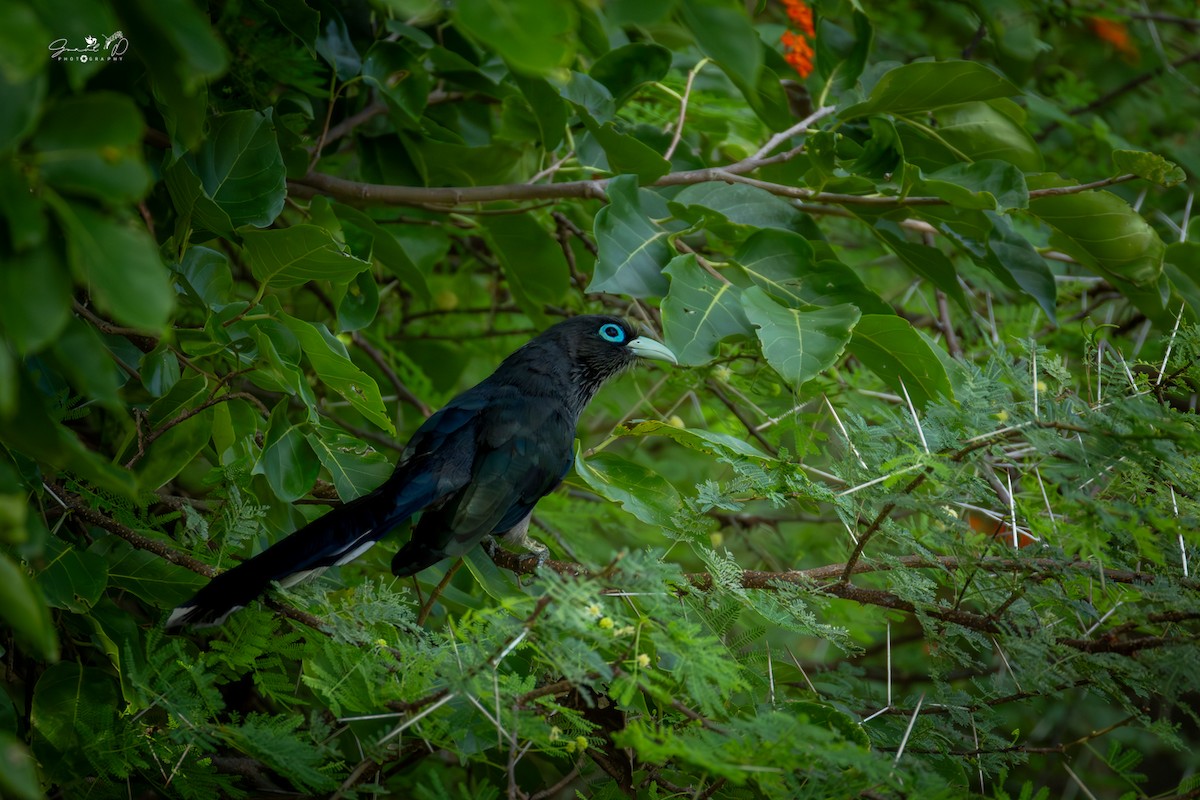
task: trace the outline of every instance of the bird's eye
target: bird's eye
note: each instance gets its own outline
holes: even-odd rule
[[[622,343],[625,338],[625,332],[619,325],[608,323],[599,328],[599,335],[607,341],[615,343]]]

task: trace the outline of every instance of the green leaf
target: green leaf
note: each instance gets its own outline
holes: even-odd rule
[[[514,297],[526,315],[539,327],[547,326],[550,321],[545,312],[545,305],[560,305],[569,288],[569,269],[559,243],[529,213],[513,216],[494,216],[481,218],[481,222],[494,252],[500,261]]]
[[[638,188],[636,177],[622,176],[611,180],[608,186],[609,203],[596,214],[594,228],[598,254],[594,275],[587,291],[626,294],[640,298],[665,295],[669,285],[662,271],[674,254],[667,241],[668,232],[651,220],[667,217],[666,207],[659,196],[648,190]]]
[[[757,83],[762,60],[761,40],[741,6],[716,0],[681,0],[680,6],[684,23],[692,33],[701,51],[722,67],[731,78],[735,78],[745,85],[751,86]]]
[[[0,74],[6,74],[14,80],[29,80],[44,69],[46,61],[46,44],[55,39],[39,21],[32,8],[22,3],[5,3],[0,9]]]
[[[1047,263],[1028,240],[1016,232],[1008,218],[992,212],[984,212],[992,222],[992,228],[988,238],[989,255],[984,265],[1003,278],[1002,272],[1012,277],[1005,282],[1013,283],[1035,299],[1052,322],[1056,321],[1057,285]]]
[[[854,36],[833,23],[828,17],[822,17],[817,21],[816,66],[827,82],[832,95],[836,96],[853,89],[865,66],[873,38],[873,29],[868,18],[861,10],[853,9],[852,13]]]
[[[43,118],[33,142],[38,152],[37,160],[47,184],[66,193],[79,194],[114,204],[135,202],[144,196],[151,184],[151,175],[142,158],[142,138],[145,125],[137,108],[128,96],[109,92],[99,92],[64,99],[52,106]]]
[[[393,466],[383,455],[361,441],[332,428],[323,428],[319,433],[307,433],[306,438],[314,453],[331,476],[339,496],[344,502],[348,502],[373,490],[383,483],[392,472]]]
[[[738,437],[699,429],[681,428],[656,420],[644,420],[631,423],[625,423],[615,428],[614,435],[635,437],[660,436],[670,439],[690,449],[732,461],[747,458],[763,461],[775,461],[773,457],[759,450]]]
[[[194,460],[210,439],[213,414],[209,408],[168,429],[148,446],[145,454],[134,466],[141,486],[147,489],[157,489],[171,481]]]
[[[693,366],[707,363],[719,354],[719,342],[731,336],[752,335],[752,328],[741,307],[739,289],[727,281],[721,281],[700,267],[694,254],[688,254],[675,257],[662,271],[671,278],[670,288],[661,306],[665,343],[675,354],[682,366]]]
[[[0,729],[0,795],[15,800],[40,800],[45,796],[40,787],[36,761],[25,744],[12,733]]]
[[[154,429],[175,418],[187,409],[191,408],[203,401],[208,393],[208,378],[203,375],[189,375],[174,382],[168,390],[152,403],[146,414],[146,423]]]
[[[12,630],[23,647],[28,648],[33,656],[54,662],[59,656],[59,644],[47,606],[37,586],[28,577],[25,572],[4,553],[0,553],[0,617]]]
[[[610,171],[616,174],[635,174],[641,183],[652,183],[670,171],[670,163],[657,152],[634,136],[618,131],[613,122],[598,123],[581,109],[580,113],[589,131],[603,150],[607,158]]]
[[[355,331],[369,326],[374,320],[378,312],[380,302],[378,285],[372,271],[368,269],[360,273],[349,283],[335,288],[340,289],[342,295],[337,301],[337,312],[338,330],[343,331]]]
[[[371,265],[341,249],[327,230],[313,224],[300,224],[288,228],[273,230],[247,230],[243,232],[243,245],[249,259],[251,271],[257,279],[278,289],[295,287],[312,280],[328,280],[336,283],[347,282]]]
[[[419,58],[402,44],[384,40],[375,42],[368,52],[363,65],[363,79],[366,84],[379,90],[391,109],[397,111],[411,124],[417,125],[424,111],[433,81]]]
[[[780,230],[764,229],[748,238],[735,254],[735,260],[750,280],[775,299],[794,307],[809,305],[827,306],[850,302],[865,313],[892,314],[892,309],[877,295],[865,286],[853,270],[840,262],[826,260],[815,264],[812,244],[797,234]]]
[[[673,485],[660,475],[640,465],[607,452],[596,453],[585,459],[580,446],[576,441],[575,471],[588,487],[605,499],[620,503],[625,510],[647,524],[669,528],[673,526],[672,517],[683,506],[678,492]]]
[[[833,364],[841,354],[851,338],[851,331],[861,316],[861,312],[853,306],[845,304],[812,311],[802,311],[785,307],[774,301],[759,287],[751,287],[742,292],[742,301],[747,317],[756,328],[764,356],[770,365],[796,390],[803,384]]]
[[[187,286],[201,303],[210,308],[227,304],[232,299],[233,287],[233,280],[228,258],[224,253],[205,247],[193,246],[188,248],[182,262],[177,268]]]
[[[459,0],[454,6],[454,17],[462,29],[496,51],[515,71],[532,75],[544,75],[570,62],[575,50],[576,11],[572,5],[554,0],[524,0],[517,2],[502,0]]]
[[[22,253],[44,243],[49,230],[42,200],[33,192],[27,176],[18,170],[18,164],[11,160],[0,160],[0,217],[7,218],[8,237],[15,253]],[[0,73],[0,88],[4,78]],[[2,87],[0,89],[0,102],[2,102]]]
[[[628,101],[643,84],[661,81],[667,74],[671,65],[671,52],[661,45],[642,42],[635,42],[611,50],[602,56],[593,64],[589,74],[608,89],[612,95],[618,108]]]
[[[905,387],[915,406],[922,408],[935,397],[953,401],[953,392],[947,375],[941,361],[926,342],[907,320],[896,315],[864,314],[855,326],[848,348],[864,365],[876,374],[897,393],[902,395]]]
[[[1093,191],[1038,197],[1030,201],[1030,211],[1054,230],[1050,245],[1068,253],[1099,274],[1138,286],[1145,286],[1157,281],[1162,271],[1164,245],[1157,233],[1125,200],[1109,192]],[[1046,176],[1040,176],[1037,184],[1031,183],[1031,188],[1047,188],[1073,184]]]
[[[171,608],[188,599],[195,591],[200,578],[193,573],[166,561],[156,554],[135,548],[117,536],[106,536],[94,542],[86,551],[103,559],[106,567],[108,583],[112,587],[131,593],[149,605],[160,608]]]
[[[372,378],[353,363],[341,342],[322,325],[307,322],[281,313],[280,319],[298,340],[301,348],[320,380],[344,398],[368,420],[389,433],[395,433],[395,428],[386,411],[378,385]]]
[[[1165,187],[1171,187],[1186,180],[1186,173],[1178,165],[1154,153],[1130,150],[1117,149],[1112,151],[1112,157],[1119,174],[1131,173]]]
[[[170,161],[164,171],[164,181],[177,213],[176,238],[184,242],[190,235],[192,226],[215,233],[225,238],[234,238],[233,223],[226,211],[208,196],[199,178],[184,158]]]
[[[12,80],[4,70],[0,70],[0,107],[6,110],[0,117],[0,153],[7,153],[22,141],[32,130],[38,119],[38,113],[42,107],[48,81],[45,71],[32,80]]]
[[[302,426],[291,422],[288,418],[286,401],[281,401],[272,411],[265,436],[261,455],[253,470],[254,474],[264,474],[277,497],[286,502],[291,502],[307,495],[318,477],[320,464],[307,439]]]
[[[1003,161],[989,159],[966,163],[958,163],[936,171],[918,181],[913,193],[931,194],[959,207],[1003,211],[1028,208],[1028,192],[1023,173],[1011,164]]]
[[[113,736],[112,725],[120,704],[114,680],[101,669],[86,667],[74,662],[64,661],[51,666],[40,676],[33,692],[32,705],[32,723],[38,733],[61,753],[75,753]]]
[[[928,170],[934,170],[963,161],[994,159],[1006,161],[1024,172],[1039,172],[1044,168],[1041,150],[1020,120],[1023,110],[1008,99],[997,99],[987,102],[975,102],[941,108],[933,112],[933,127],[910,120],[899,121],[898,128],[906,161]]]
[[[55,199],[52,204],[68,234],[68,248],[72,268],[77,280],[86,285],[100,307],[121,323],[150,331],[162,329],[170,317],[174,304],[174,294],[167,271],[158,253],[158,248],[143,226],[112,219],[84,206]]]
[[[73,317],[49,349],[61,373],[66,376],[71,384],[83,397],[100,402],[114,408],[124,408],[118,395],[118,388],[125,379],[97,330],[77,317]]]
[[[56,252],[48,247],[40,247],[23,253],[11,255],[0,261],[0,325],[19,356],[29,355],[36,352],[53,342],[66,326],[71,313],[71,282],[65,266]]]
[[[529,78],[514,74],[511,77],[530,107],[540,132],[540,144],[544,150],[551,151],[557,148],[563,139],[568,117],[568,107],[558,91],[545,80],[538,78]]]
[[[425,301],[429,301],[430,295],[425,275],[410,256],[405,246],[392,232],[393,228],[385,228],[361,210],[339,203],[334,203],[331,207],[339,220],[345,225],[351,225],[360,229],[371,237],[373,257]]]
[[[943,62],[917,62],[894,67],[879,78],[866,100],[843,109],[838,114],[844,120],[879,113],[902,115],[931,110],[949,105],[1017,95],[1021,93],[1019,88],[998,73],[983,64],[972,61],[947,61]]]
[[[31,384],[23,370],[15,369],[11,374],[4,374],[3,389],[15,392],[16,399],[0,396],[0,439],[8,446],[39,462],[76,475],[120,496],[132,499],[136,492],[135,479],[128,471],[113,465],[88,449],[72,431],[50,417],[44,405],[44,398]],[[0,347],[0,354],[7,354],[7,348]]]
[[[803,225],[803,215],[785,200],[757,187],[737,183],[705,182],[686,187],[668,201],[668,207],[677,217],[693,223],[705,218],[706,227],[712,227],[715,221],[725,221],[741,228],[745,232],[763,227],[799,232]]]
[[[266,113],[247,110],[235,111],[218,116],[195,159],[195,171],[206,193],[229,217],[235,227],[248,224],[262,229],[274,222],[282,209],[287,192],[286,171],[275,133],[272,114],[269,108]]]
[[[56,537],[49,539],[48,553],[48,563],[36,576],[36,580],[45,597],[46,604],[52,608],[66,609],[78,613],[84,613],[98,602],[107,584],[107,566],[103,558],[86,550],[80,550]]]

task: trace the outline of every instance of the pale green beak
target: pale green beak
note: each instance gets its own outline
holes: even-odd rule
[[[674,353],[662,344],[646,337],[639,336],[628,343],[627,348],[637,356],[643,358],[667,362],[673,365],[679,365]]]

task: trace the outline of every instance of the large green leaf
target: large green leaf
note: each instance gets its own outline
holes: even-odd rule
[[[61,332],[67,323],[71,313],[71,283],[67,270],[58,253],[48,247],[40,247],[21,254],[11,255],[0,262],[0,325],[19,356],[36,352],[52,342]]]
[[[584,458],[580,447],[576,442],[575,471],[588,487],[604,498],[621,504],[624,509],[645,523],[662,527],[671,527],[673,515],[683,506],[680,497],[674,486],[659,474],[645,467],[611,453],[603,452]]]
[[[69,661],[65,661],[53,665],[41,674],[33,691],[31,717],[34,728],[52,747],[65,754],[79,753],[84,748],[94,751],[105,741],[110,749],[115,745],[112,726],[120,705],[114,680],[102,670]]]
[[[39,658],[51,661],[57,660],[59,652],[58,638],[45,601],[37,587],[28,577],[25,572],[4,554],[0,552],[0,618],[13,632],[22,646],[30,649],[31,653]]]
[[[176,231],[179,239],[183,240],[190,236],[192,226],[228,238],[234,237],[233,224],[227,212],[208,196],[199,178],[186,159],[172,159],[164,169],[164,180],[177,214]]]
[[[103,558],[109,585],[131,593],[149,605],[161,608],[171,608],[187,599],[196,589],[192,581],[198,576],[164,560],[159,556],[144,550],[136,549],[117,536],[106,536],[99,539],[88,548],[87,552]]]
[[[844,120],[871,114],[887,113],[900,115],[931,110],[948,105],[1020,95],[1020,89],[999,73],[980,63],[972,61],[947,61],[943,62],[916,62],[895,67],[882,75],[871,90],[867,99],[840,110],[839,117]]]
[[[685,188],[671,198],[667,206],[676,216],[690,223],[704,221],[706,227],[712,228],[726,222],[741,228],[742,234],[758,228],[771,228],[799,232],[803,224],[803,215],[785,200],[757,187],[738,183],[702,182]]]
[[[842,353],[851,337],[851,332],[862,314],[856,307],[846,304],[810,311],[803,311],[783,306],[773,300],[759,287],[751,287],[742,292],[742,301],[747,317],[756,328],[764,356],[769,364],[795,389],[833,364]]]
[[[957,277],[957,271],[946,255],[936,248],[907,241],[901,228],[891,220],[879,220],[873,230],[879,238],[900,260],[917,274],[928,280],[936,287],[953,299],[966,311],[971,309]]]
[[[1071,255],[1099,274],[1140,287],[1157,281],[1162,271],[1164,245],[1157,232],[1124,200],[1108,191],[1091,191],[1036,197],[1030,201],[1030,211],[1054,230],[1051,245]],[[1031,188],[1051,188],[1073,184],[1048,176],[1038,176],[1036,182],[1031,179]]]
[[[764,229],[750,236],[735,253],[735,260],[752,282],[774,298],[792,307],[808,305],[827,306],[850,302],[865,313],[892,313],[891,308],[876,294],[865,286],[856,273],[846,265],[830,260],[815,263],[812,245],[800,235],[781,230]]]
[[[1186,180],[1186,174],[1182,168],[1159,155],[1147,152],[1121,149],[1117,149],[1112,152],[1112,159],[1119,173],[1131,173],[1166,187],[1170,187]]]
[[[576,48],[576,12],[573,5],[555,0],[523,0],[519,2],[504,0],[459,0],[454,7],[455,19],[463,29],[496,51],[516,71],[533,75],[544,75],[568,63]]]
[[[343,226],[350,225],[358,228],[371,237],[371,248],[372,256],[420,297],[427,302],[430,296],[425,275],[410,256],[406,247],[392,231],[399,230],[395,227],[384,227],[361,210],[339,203],[334,203],[331,207]]]
[[[609,170],[616,174],[633,174],[643,183],[652,183],[670,171],[670,163],[656,151],[635,137],[617,129],[613,122],[597,123],[584,110],[579,111],[589,131],[604,152],[608,162]]]
[[[929,345],[906,319],[895,315],[864,314],[855,326],[848,348],[863,364],[874,372],[898,394],[902,394],[905,388],[916,407],[923,407],[934,398],[953,399],[952,389],[943,364]]]
[[[570,281],[569,270],[560,245],[538,221],[529,214],[484,217],[481,222],[495,253],[499,258],[513,295],[527,316],[539,326],[546,326],[550,322],[544,310],[547,305],[560,305],[568,290]]]
[[[344,502],[348,502],[378,487],[392,472],[393,466],[382,454],[356,439],[336,429],[324,428],[318,433],[306,433],[307,441],[321,463],[330,474],[339,496]]]
[[[719,64],[734,79],[745,85],[753,85],[757,82],[762,61],[761,42],[742,6],[715,0],[682,0],[681,7],[683,21],[691,31],[701,51]]]
[[[415,124],[419,121],[426,105],[432,84],[432,79],[421,63],[421,59],[400,43],[383,40],[375,43],[368,52],[363,65],[363,79],[365,83],[376,88],[388,103],[389,107],[400,113],[408,123]]]
[[[933,125],[914,119],[901,120],[897,125],[906,161],[930,171],[964,161],[993,159],[1007,162],[1026,173],[1043,170],[1043,159],[1040,147],[1022,123],[1023,110],[1006,97],[985,102],[972,102],[940,108],[933,112]]]
[[[98,602],[107,584],[107,566],[103,558],[86,550],[81,550],[54,536],[49,541],[47,547],[47,564],[37,575],[36,580],[44,595],[46,604],[52,608],[66,609],[83,614]]]
[[[169,280],[169,274],[159,255],[157,246],[144,227],[105,216],[88,207],[57,200],[52,204],[68,234],[68,250],[73,271],[77,280],[86,285],[99,306],[119,322],[147,330],[157,330],[166,325],[174,305],[174,293]]]
[[[34,146],[38,149],[37,161],[48,184],[64,192],[84,195],[110,203],[137,202],[150,187],[151,175],[142,158],[142,138],[145,126],[140,112],[128,96],[109,92],[98,92],[64,99],[52,106],[43,118],[34,139]]]
[[[625,104],[644,83],[661,81],[666,75],[671,65],[671,51],[660,45],[644,42],[635,42],[611,50],[596,61],[590,71],[590,76],[609,89],[618,107]]]
[[[251,271],[257,279],[278,289],[294,287],[312,280],[328,280],[336,283],[346,282],[370,266],[369,262],[357,258],[340,248],[326,229],[310,224],[300,224],[288,228],[273,230],[247,230],[243,232],[243,244],[249,259]]]
[[[773,457],[759,450],[742,439],[734,436],[699,429],[679,428],[665,422],[654,420],[644,420],[617,426],[614,435],[638,437],[651,436],[661,436],[672,440],[690,449],[734,461],[747,458],[763,461],[775,461]]]
[[[740,305],[740,290],[728,281],[721,281],[699,266],[695,254],[679,255],[662,271],[671,278],[670,288],[661,306],[665,342],[675,355],[681,365],[692,366],[706,363],[719,354],[719,342],[729,337],[740,335],[749,336],[753,330]]]
[[[269,110],[265,113],[243,110],[220,115],[212,123],[212,128],[195,158],[196,173],[207,195],[227,213],[235,227],[247,224],[262,228],[271,225],[282,209],[286,195],[286,170],[275,134],[273,117]]]
[[[145,455],[135,464],[135,471],[141,485],[146,489],[158,489],[172,480],[194,460],[210,439],[213,414],[209,408],[168,429],[147,447]]]
[[[668,216],[665,205],[659,196],[648,190],[638,188],[636,177],[622,176],[611,180],[608,186],[609,204],[596,214],[594,229],[598,252],[595,271],[588,292],[609,292],[637,297],[663,296],[669,288],[662,270],[674,255],[667,241],[668,231],[653,221]]]
[[[923,176],[914,189],[914,193],[937,196],[957,207],[1004,211],[1012,209],[1025,209],[1028,205],[1028,192],[1023,173],[1013,165],[1004,161],[987,159],[966,163],[957,163]]]
[[[45,796],[40,787],[38,775],[37,763],[24,743],[18,737],[6,730],[0,730],[0,795],[15,800],[40,800]]]
[[[319,474],[320,464],[306,437],[304,428],[288,418],[287,404],[286,400],[276,405],[272,412],[264,439],[261,455],[253,470],[255,474],[264,474],[277,497],[286,502],[291,502],[305,496],[311,489]]]
[[[307,322],[282,313],[279,317],[297,339],[306,357],[321,381],[344,398],[367,419],[389,433],[395,433],[395,427],[388,415],[378,386],[374,380],[351,361],[343,344],[322,325]]]

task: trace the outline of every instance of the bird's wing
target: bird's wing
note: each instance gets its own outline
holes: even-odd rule
[[[534,402],[513,392],[499,391],[480,416],[470,480],[462,489],[426,509],[415,529],[411,541],[396,555],[392,571],[399,575],[413,574],[426,566],[449,556],[461,555],[489,534],[503,532],[519,523],[532,509],[538,500],[556,487],[569,468],[574,431],[570,420],[555,403]]]

